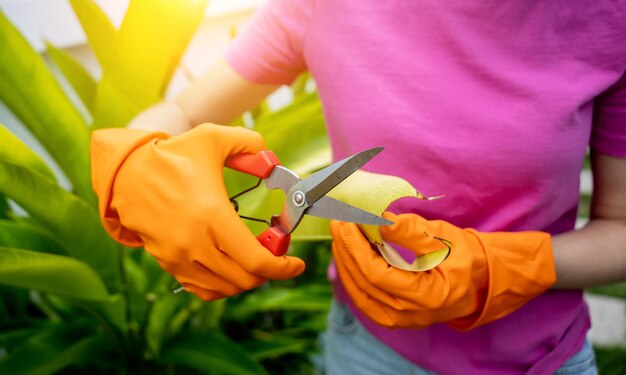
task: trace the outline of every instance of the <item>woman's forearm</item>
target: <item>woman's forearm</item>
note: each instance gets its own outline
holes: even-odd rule
[[[260,84],[248,81],[231,68],[224,59],[219,59],[185,89],[173,98],[153,106],[136,116],[129,124],[130,128],[149,130],[161,130],[173,134],[179,134],[205,122],[226,125],[230,123],[239,116],[256,105],[279,87],[279,84]]]
[[[138,115],[128,124],[128,128],[147,130],[159,130],[167,132],[174,135],[182,133],[192,128],[192,124],[185,114],[175,101],[164,101],[147,109]]]
[[[626,223],[617,220],[599,219],[593,219],[585,227],[575,231],[553,236],[552,243],[557,273],[557,281],[554,287],[567,289],[574,288],[584,288],[617,282],[626,281]]]

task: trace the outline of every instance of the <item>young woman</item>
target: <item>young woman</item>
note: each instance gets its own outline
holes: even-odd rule
[[[104,130],[94,133],[93,161],[94,181],[105,226],[118,241],[144,247],[188,290],[207,300],[235,294],[267,280],[297,276],[305,267],[299,258],[269,256],[231,210],[221,179],[222,164],[228,154],[257,151],[265,147],[257,133],[202,123],[226,124],[307,69],[315,77],[336,160],[366,148],[384,145],[385,151],[366,166],[370,171],[402,177],[430,195],[446,194],[446,198],[429,202],[398,202],[386,215],[397,223],[383,230],[384,239],[418,253],[429,246],[433,234],[453,241],[453,252],[439,268],[425,273],[412,273],[388,267],[351,223],[333,223],[333,251],[337,270],[335,299],[325,337],[327,373],[389,374],[433,372],[450,374],[555,373],[595,373],[593,352],[585,338],[590,322],[581,288],[626,280],[626,2],[620,1],[388,1],[270,0],[220,60],[179,96],[144,112],[131,122],[131,129]],[[590,220],[585,227],[575,231],[581,167],[590,148],[593,172],[593,195]],[[137,199],[136,188],[145,193]]]

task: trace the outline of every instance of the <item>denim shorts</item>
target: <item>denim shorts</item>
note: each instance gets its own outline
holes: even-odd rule
[[[323,355],[318,363],[321,368],[321,372],[327,375],[358,374],[363,375],[389,375],[408,374],[413,375],[436,374],[419,367],[404,358],[369,333],[353,315],[345,304],[334,300],[329,314],[327,332],[322,335],[321,340]],[[594,352],[588,339],[581,350],[567,361],[555,374],[560,375],[597,375],[597,370]]]

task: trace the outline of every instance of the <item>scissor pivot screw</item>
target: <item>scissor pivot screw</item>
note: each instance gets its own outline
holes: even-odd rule
[[[303,192],[301,191],[296,191],[292,196],[292,200],[294,204],[298,207],[301,207],[305,202],[305,196]]]

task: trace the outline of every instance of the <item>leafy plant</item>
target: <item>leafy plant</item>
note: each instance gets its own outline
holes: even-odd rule
[[[307,260],[308,270],[296,280],[269,283],[257,290],[224,300],[206,303],[187,293],[172,294],[173,279],[161,270],[152,257],[137,249],[123,248],[108,237],[98,220],[95,195],[91,192],[88,154],[90,131],[102,127],[123,126],[138,112],[163,99],[168,84],[201,18],[207,1],[187,0],[172,2],[132,1],[118,31],[92,0],[69,0],[104,73],[96,80],[70,55],[48,43],[48,61],[35,51],[0,11],[0,100],[44,147],[73,188],[64,189],[49,164],[3,126],[0,131],[0,373],[23,374],[46,374],[69,368],[74,372],[105,373],[188,372],[191,368],[201,372],[246,374],[314,372],[308,355],[315,350],[316,335],[324,326],[331,293],[324,274],[330,256],[326,242],[296,243],[291,251]],[[261,132],[283,163],[299,173],[307,173],[328,164],[330,154],[321,109],[315,94],[304,91],[306,75],[293,85],[294,103],[273,113],[265,107],[253,111],[254,129]],[[266,218],[281,202],[276,196],[260,189],[241,198],[240,205],[247,215]],[[252,183],[249,177],[225,171],[228,188],[239,192]],[[251,223],[253,232],[262,229]]]
[[[594,349],[596,355],[598,370],[600,374],[612,375],[623,374],[626,372],[626,349],[622,347],[596,347]]]

